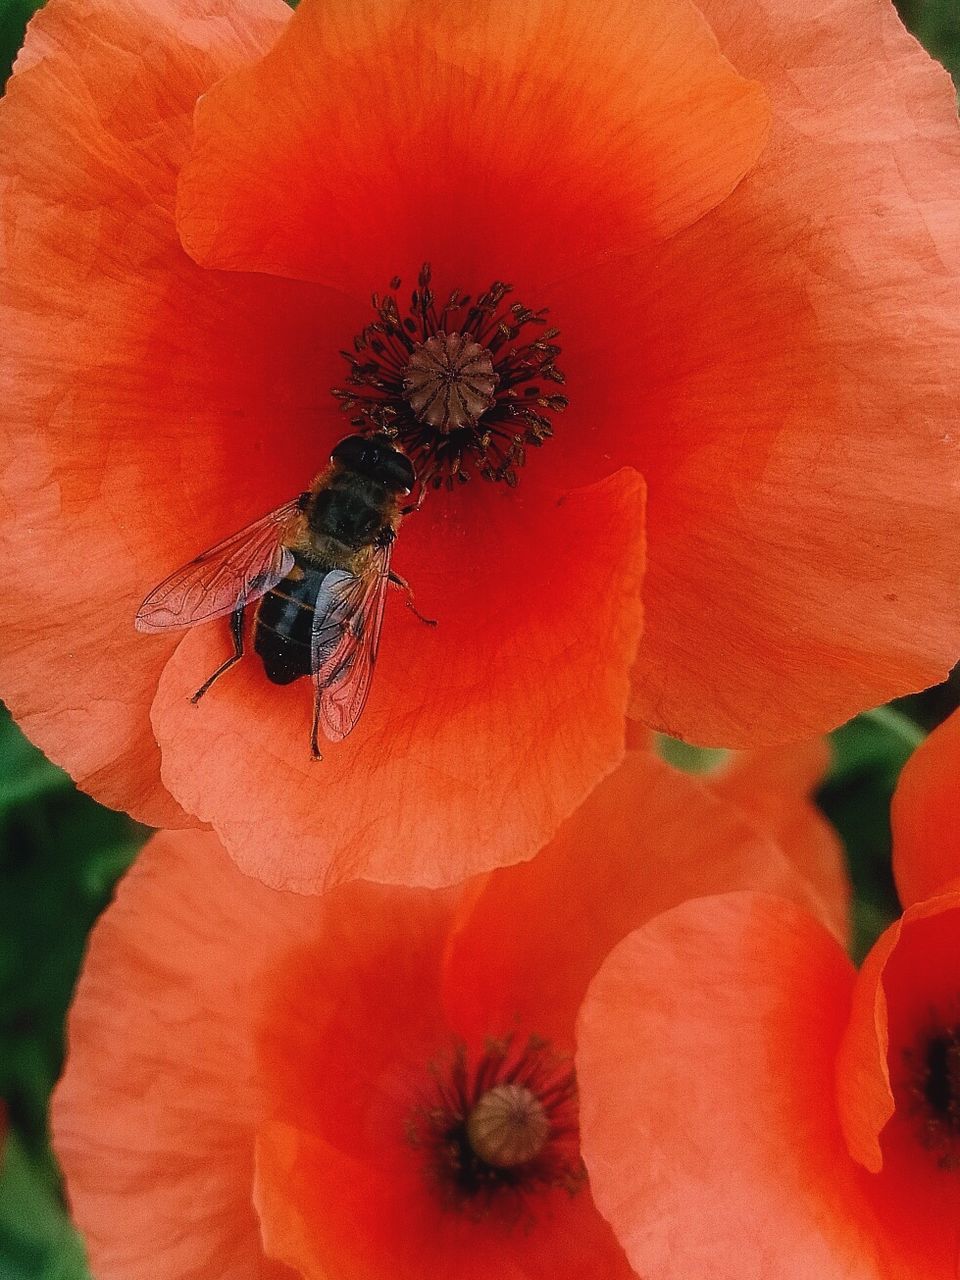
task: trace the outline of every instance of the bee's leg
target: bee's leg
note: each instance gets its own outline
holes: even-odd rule
[[[413,593],[407,581],[391,570],[389,576],[389,581],[395,586],[404,591],[407,597],[405,602],[407,606],[420,621],[427,625],[433,626],[437,626],[437,621],[426,617],[419,612],[415,605]]]
[[[400,515],[404,517],[419,511],[422,506],[428,491],[428,485],[424,482],[420,482],[418,495],[415,501],[400,509]]]
[[[321,697],[321,690],[315,681],[315,687],[314,704],[311,735],[311,756],[313,760],[318,761],[323,758],[318,746]]]
[[[230,624],[234,647],[234,652],[203,684],[193,695],[190,700],[195,706],[217,679],[239,661],[244,654],[243,635],[243,621],[245,605],[240,603],[231,615]]]

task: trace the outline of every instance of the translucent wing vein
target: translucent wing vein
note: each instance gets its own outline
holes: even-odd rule
[[[172,574],[148,595],[141,605],[135,620],[137,630],[150,633],[187,627],[225,615],[263,595],[284,578],[294,565],[293,554],[285,544],[300,513],[299,501],[293,500],[218,544]]]

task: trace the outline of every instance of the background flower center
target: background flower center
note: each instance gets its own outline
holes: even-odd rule
[[[509,1221],[532,1212],[530,1200],[537,1191],[561,1187],[574,1192],[586,1177],[579,1154],[576,1085],[571,1063],[537,1036],[517,1048],[512,1037],[489,1041],[474,1060],[464,1045],[456,1045],[447,1061],[430,1065],[434,1091],[415,1110],[407,1128],[412,1146],[426,1154],[425,1173],[447,1207],[483,1217],[495,1209]]]

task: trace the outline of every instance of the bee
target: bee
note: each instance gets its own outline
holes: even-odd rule
[[[244,612],[257,602],[253,632],[254,648],[270,681],[282,686],[311,675],[315,692],[310,754],[320,760],[319,731],[331,742],[342,741],[356,726],[367,700],[378,650],[388,588],[391,583],[407,592],[407,604],[428,626],[436,624],[417,613],[408,584],[390,569],[392,549],[402,517],[414,507],[401,508],[400,498],[410,494],[417,479],[411,462],[384,434],[347,436],[334,447],[328,467],[317,476],[307,491],[192,560],[151,591],[139,608],[134,624],[139,632],[154,633],[193,626],[229,614],[233,652],[190,698],[196,705],[215,682],[244,656]]]

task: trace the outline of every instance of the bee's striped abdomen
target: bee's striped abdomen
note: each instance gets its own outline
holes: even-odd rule
[[[258,609],[254,632],[254,649],[261,657],[268,680],[283,686],[311,673],[311,644],[315,606],[324,572],[301,565],[263,596]]]

